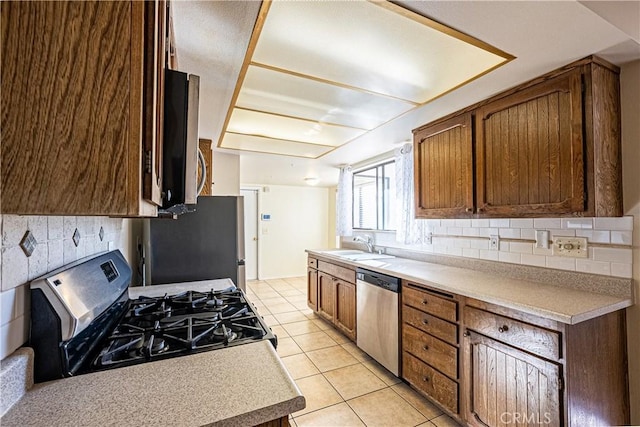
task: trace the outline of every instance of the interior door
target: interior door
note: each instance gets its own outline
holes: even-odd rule
[[[248,189],[241,189],[241,195],[244,196],[244,223],[245,231],[244,235],[245,243],[245,264],[246,280],[254,280],[258,279],[258,190]]]

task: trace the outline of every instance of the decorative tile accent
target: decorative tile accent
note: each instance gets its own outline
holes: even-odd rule
[[[33,234],[30,230],[27,230],[22,239],[20,243],[20,246],[26,256],[30,257],[35,249],[37,244],[38,243]]]
[[[80,237],[80,233],[77,228],[76,228],[72,238],[74,243],[77,248],[78,246],[80,241],[81,235]]]
[[[0,296],[1,308],[0,359],[14,351],[25,342],[29,321],[28,281],[65,264],[75,261],[80,257],[107,250],[108,245],[107,240],[114,242],[115,247],[120,248],[124,241],[121,237],[123,220],[118,218],[62,216],[40,216],[0,215],[0,221],[2,225],[2,244],[0,250],[1,292]],[[37,242],[30,257],[25,256],[20,244],[27,230]],[[111,228],[111,233],[107,234],[102,230],[104,242],[100,240],[98,230],[100,223]],[[77,229],[82,237],[77,247],[71,237]]]

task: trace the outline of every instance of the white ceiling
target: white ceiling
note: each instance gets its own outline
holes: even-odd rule
[[[241,183],[304,185],[304,177],[317,176],[321,186],[335,185],[338,175],[337,166],[345,164],[354,164],[393,149],[411,138],[412,129],[544,73],[591,54],[597,54],[618,65],[640,58],[640,43],[634,30],[640,27],[637,2],[588,2],[564,1],[403,1],[401,5],[508,52],[518,58],[500,68],[418,109],[412,111],[364,135],[316,160],[255,153],[241,153]],[[260,4],[256,1],[178,1],[173,3],[176,40],[180,70],[201,75],[200,118],[200,136],[217,141],[221,133]]]

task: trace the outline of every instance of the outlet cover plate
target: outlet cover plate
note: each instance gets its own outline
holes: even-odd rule
[[[536,230],[535,233],[536,242],[535,247],[538,248],[545,249],[549,249],[549,231],[547,230]]]
[[[588,258],[588,252],[587,239],[579,237],[555,237],[553,244],[553,255],[558,256],[580,258]]]
[[[499,240],[500,241],[499,235],[492,235],[490,236],[490,240],[489,249],[491,250],[498,251],[500,246]]]

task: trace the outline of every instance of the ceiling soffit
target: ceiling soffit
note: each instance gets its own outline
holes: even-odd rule
[[[396,5],[385,1],[327,2],[312,2],[264,1],[258,16],[218,145],[223,148],[310,158],[318,158],[378,127],[463,85],[512,60],[513,56],[481,41]]]

